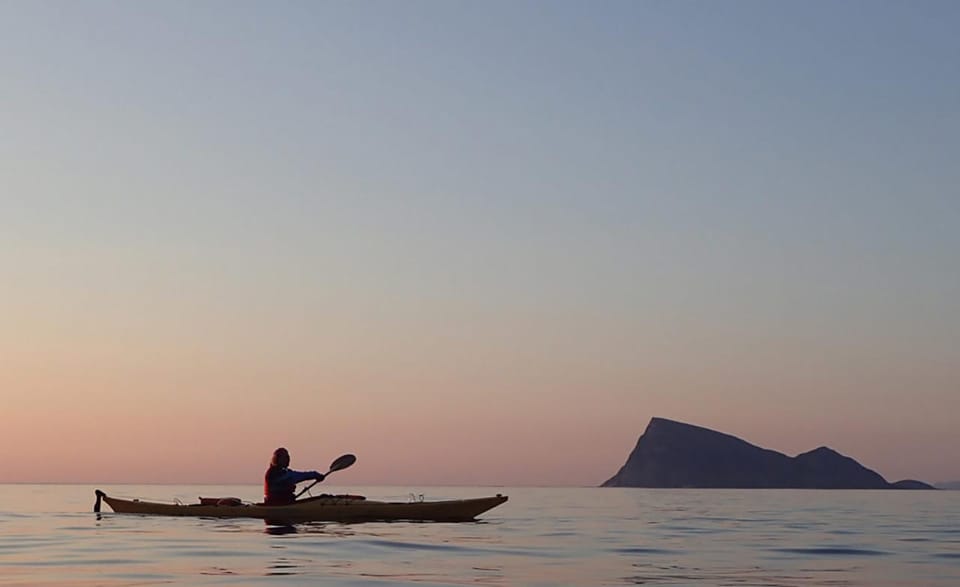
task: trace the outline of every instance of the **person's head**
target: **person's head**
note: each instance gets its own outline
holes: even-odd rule
[[[277,466],[283,468],[288,467],[290,462],[290,457],[288,452],[286,448],[280,447],[275,450],[272,457],[271,462],[271,466]]]

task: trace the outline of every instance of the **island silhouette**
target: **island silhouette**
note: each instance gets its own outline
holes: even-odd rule
[[[776,451],[759,447],[734,436],[697,426],[654,416],[624,464],[615,475],[601,485],[607,487],[684,488],[787,488],[810,489],[935,489],[930,484],[914,480],[904,480],[890,483],[876,472],[825,446],[791,457]]]

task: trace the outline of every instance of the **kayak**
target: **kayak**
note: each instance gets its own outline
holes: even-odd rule
[[[259,518],[286,522],[321,521],[351,522],[390,521],[413,521],[458,522],[472,521],[481,514],[507,501],[509,497],[499,494],[495,496],[459,500],[392,502],[369,500],[361,496],[343,495],[324,495],[300,500],[288,505],[270,505],[244,503],[236,498],[201,498],[196,504],[163,503],[112,497],[98,489],[94,511],[99,513],[101,498],[117,513],[176,516]]]

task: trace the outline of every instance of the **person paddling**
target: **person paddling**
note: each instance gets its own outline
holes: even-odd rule
[[[289,469],[290,459],[289,453],[286,448],[281,447],[276,449],[273,454],[270,465],[264,476],[264,505],[285,505],[294,503],[295,497],[296,484],[308,480],[324,481],[325,474],[315,471],[308,471],[302,472]]]

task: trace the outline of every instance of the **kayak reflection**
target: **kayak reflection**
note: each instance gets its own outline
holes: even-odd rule
[[[297,526],[282,521],[270,520],[265,520],[265,533],[272,535],[282,535],[295,534],[299,532]]]

